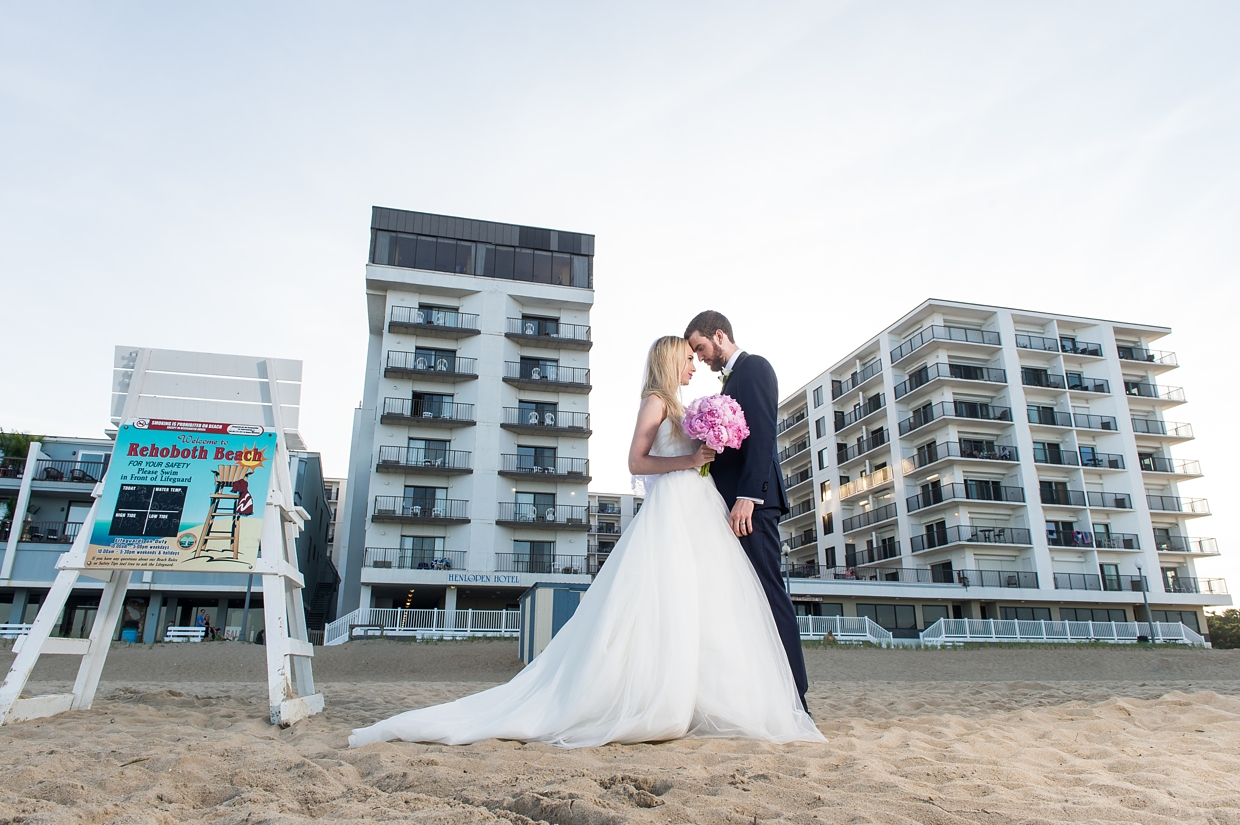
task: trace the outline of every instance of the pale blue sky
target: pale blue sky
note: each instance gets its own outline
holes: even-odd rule
[[[928,296],[1168,325],[1183,367],[1164,381],[1186,387],[1190,402],[1171,416],[1192,422],[1199,437],[1176,456],[1202,459],[1207,478],[1183,486],[1184,495],[1209,496],[1216,516],[1192,524],[1192,534],[1219,537],[1225,557],[1200,567],[1240,584],[1235,378],[1240,120],[1239,5],[1223,3],[842,3],[764,4],[504,4],[5,4],[0,7],[0,314],[0,426],[56,434],[99,435],[106,422],[112,346],[116,343],[278,355],[306,361],[302,432],[333,474],[345,472],[352,410],[360,398],[365,347],[363,276],[371,204],[589,232],[597,235],[592,462],[596,489],[627,489],[624,461],[642,356],[652,337],[681,330],[694,310],[710,305],[732,316],[741,345],[772,358],[789,392]]]

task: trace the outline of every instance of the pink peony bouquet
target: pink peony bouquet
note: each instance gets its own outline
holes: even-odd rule
[[[689,437],[700,440],[716,452],[720,452],[727,448],[738,449],[750,433],[743,410],[732,397],[721,394],[696,399],[687,406],[683,423],[683,431]],[[709,474],[709,463],[699,469],[702,476]]]

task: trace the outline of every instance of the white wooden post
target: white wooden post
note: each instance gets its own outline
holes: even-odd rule
[[[30,442],[23,474],[13,511],[9,514],[10,524],[10,532],[5,548],[3,560],[0,564],[0,580],[7,581],[11,579],[17,553],[17,546],[22,535],[31,492],[31,488],[41,451],[39,442]]]

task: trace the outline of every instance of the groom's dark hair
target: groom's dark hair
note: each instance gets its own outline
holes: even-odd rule
[[[684,336],[687,340],[695,331],[706,338],[713,338],[716,330],[722,330],[731,342],[735,343],[732,327],[728,319],[721,313],[711,310],[706,310],[694,317],[687,327]]]

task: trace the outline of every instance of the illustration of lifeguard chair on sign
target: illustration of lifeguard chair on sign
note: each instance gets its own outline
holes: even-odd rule
[[[240,534],[239,529],[240,517],[254,514],[253,500],[248,490],[248,478],[253,472],[253,468],[239,464],[221,465],[213,472],[216,484],[215,492],[210,496],[210,503],[201,534],[194,546],[192,558],[207,557],[210,553],[231,550],[233,560],[239,557]],[[227,547],[218,547],[223,542]],[[226,488],[232,492],[224,492]]]

